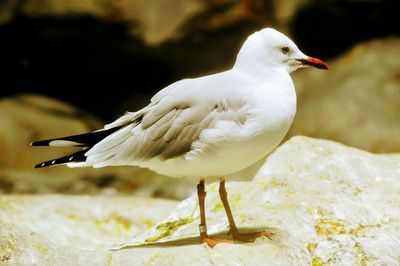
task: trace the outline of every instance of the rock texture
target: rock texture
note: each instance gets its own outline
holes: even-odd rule
[[[63,196],[57,195],[27,196],[14,196],[0,196],[0,220],[4,223],[12,224],[18,221],[17,226],[47,237],[52,242],[62,246],[70,245],[74,243],[85,249],[95,249],[108,248],[114,244],[120,244],[122,240],[128,241],[137,234],[151,227],[169,214],[175,206],[177,202],[170,200],[125,197],[89,196]]]
[[[373,41],[357,45],[347,53],[330,63],[331,69],[327,72],[309,70],[305,71],[299,71],[294,74],[294,81],[298,94],[298,112],[288,136],[303,135],[334,140],[355,147],[375,152],[400,152],[400,88],[400,39],[393,37]]]
[[[60,265],[266,265],[329,265],[396,265],[400,263],[400,207],[398,200],[400,189],[400,155],[376,155],[344,146],[333,142],[301,137],[296,137],[280,147],[270,156],[259,172],[251,182],[229,182],[227,187],[233,212],[240,229],[261,228],[267,229],[277,234],[273,240],[259,239],[254,243],[221,244],[212,249],[198,243],[197,234],[198,226],[198,211],[196,194],[179,204],[169,217],[160,219],[175,206],[173,202],[169,202],[128,198],[69,198],[57,197],[52,199],[40,197],[29,199],[21,197],[3,197],[0,202],[0,258],[5,265],[23,264]],[[208,193],[206,201],[209,231],[213,234],[227,235],[227,222],[217,192],[217,184],[210,184],[207,189]],[[43,217],[43,208],[49,210],[47,216]],[[102,221],[96,225],[96,219]],[[147,226],[146,219],[151,221]]]

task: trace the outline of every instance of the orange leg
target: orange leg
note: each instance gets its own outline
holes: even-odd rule
[[[205,190],[204,179],[201,179],[199,184],[197,186],[197,191],[199,204],[200,212],[200,218],[201,222],[199,226],[200,236],[200,238],[201,242],[206,243],[211,247],[212,247],[219,243],[233,243],[233,242],[229,240],[223,239],[212,238],[208,236],[207,231],[206,223],[205,208],[205,200],[206,194]]]
[[[232,236],[234,239],[245,242],[253,242],[259,237],[265,236],[269,238],[270,239],[272,239],[273,233],[268,232],[266,231],[262,231],[250,233],[241,234],[238,230],[233,217],[232,212],[229,205],[227,197],[227,193],[225,187],[225,180],[221,179],[220,183],[219,190],[220,197],[224,207],[229,223],[230,228],[229,232]]]

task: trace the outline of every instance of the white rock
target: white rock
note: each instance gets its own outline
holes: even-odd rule
[[[7,265],[19,264],[76,265],[311,265],[400,265],[400,205],[398,200],[400,192],[400,155],[376,155],[344,146],[333,142],[300,137],[295,137],[274,152],[251,182],[228,182],[227,187],[233,212],[240,229],[250,228],[267,229],[277,234],[274,239],[259,239],[254,243],[221,244],[212,249],[198,241],[198,211],[196,194],[180,203],[170,216],[147,230],[143,223],[145,217],[152,217],[153,221],[167,213],[174,203],[149,200],[150,204],[143,208],[142,204],[147,201],[129,198],[114,200],[110,198],[78,198],[74,201],[62,201],[65,208],[83,219],[77,219],[72,223],[55,199],[44,204],[40,195],[32,199],[30,206],[22,203],[18,195],[8,204],[0,203],[0,227],[0,259]],[[227,221],[217,193],[217,184],[210,184],[206,203],[209,233],[225,235],[227,231]],[[92,217],[105,217],[105,213],[135,221],[125,235],[118,222],[108,224],[110,231],[99,233]],[[118,242],[125,248],[116,250],[104,250],[114,247]],[[43,209],[49,210],[47,216],[43,216]],[[140,211],[136,210],[136,206],[141,206]],[[8,206],[14,206],[11,212]]]
[[[77,245],[81,248],[89,249],[106,248],[119,243],[124,239],[128,240],[139,233],[147,229],[168,215],[173,209],[177,202],[170,200],[162,200],[142,198],[95,196],[63,196],[59,195],[35,196],[15,196],[0,196],[0,218],[3,222],[12,224],[18,221],[18,226],[47,237],[52,242],[62,245]],[[153,211],[156,207],[157,212]]]

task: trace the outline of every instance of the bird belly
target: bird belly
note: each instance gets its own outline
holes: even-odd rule
[[[209,178],[223,177],[241,170],[253,164],[267,155],[278,146],[286,134],[293,119],[289,117],[275,126],[271,126],[266,130],[254,136],[219,143],[213,147],[211,146],[208,150],[193,157],[182,156],[166,160],[156,158],[136,164],[150,169],[161,174],[173,177],[186,177]]]
[[[249,115],[248,120],[243,126],[239,123],[229,123],[222,121],[213,128],[205,130],[201,135],[199,140],[191,145],[192,150],[186,155],[165,160],[159,158],[155,158],[135,164],[152,170],[161,174],[173,177],[199,177],[203,178],[212,177],[223,177],[241,170],[252,165],[267,155],[278,146],[285,136],[293,121],[296,110],[296,97],[293,85],[289,86],[287,90],[262,90],[256,91],[250,100],[248,111]]]

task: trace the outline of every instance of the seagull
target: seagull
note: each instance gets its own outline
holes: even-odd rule
[[[272,239],[273,233],[266,231],[240,233],[236,225],[228,202],[225,179],[228,175],[240,171],[267,156],[282,141],[293,121],[296,111],[296,94],[290,73],[302,67],[312,66],[321,69],[328,69],[328,65],[323,61],[303,54],[293,41],[283,34],[272,28],[265,28],[250,35],[242,46],[231,69],[218,73],[201,77],[180,80],[166,87],[154,95],[147,106],[135,112],[128,112],[102,129],[83,134],[33,142],[31,146],[49,146],[82,147],[78,152],[38,164],[35,168],[59,165],[66,165],[70,167],[99,167],[128,165],[148,168],[158,173],[173,177],[189,177],[198,179],[197,191],[200,214],[199,232],[201,241],[212,247],[219,243],[252,242],[263,236]],[[219,192],[229,223],[229,233],[233,239],[219,239],[208,235],[207,231],[205,209],[205,181],[213,178],[220,178]]]

